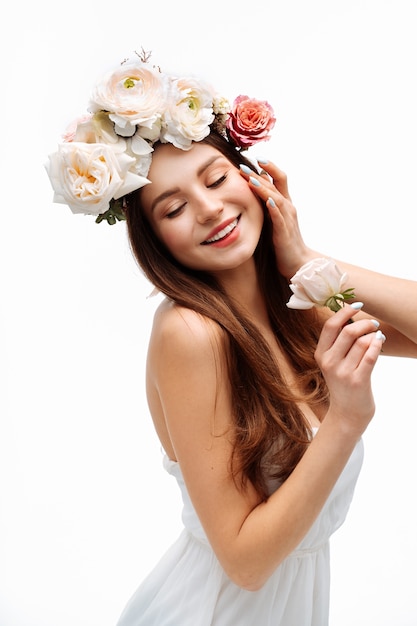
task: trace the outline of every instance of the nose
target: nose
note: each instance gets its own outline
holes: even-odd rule
[[[207,193],[201,193],[196,200],[197,210],[197,219],[199,223],[203,224],[209,221],[214,220],[220,216],[224,209],[222,201],[217,197],[213,194]]]

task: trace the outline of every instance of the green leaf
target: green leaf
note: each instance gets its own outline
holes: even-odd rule
[[[336,312],[341,309],[344,305],[345,301],[355,298],[354,292],[354,288],[349,288],[341,293],[335,294],[328,299],[324,304],[333,311]]]
[[[100,223],[105,219],[110,225],[114,225],[118,221],[123,221],[127,219],[123,210],[123,204],[121,199],[117,200],[111,200],[109,209],[105,212],[99,215],[96,219],[96,223]]]

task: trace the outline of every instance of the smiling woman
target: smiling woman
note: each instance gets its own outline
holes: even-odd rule
[[[148,176],[156,181],[142,190],[140,196],[142,206],[148,220],[157,236],[177,261],[194,270],[217,271],[238,265],[251,258],[257,245],[262,228],[264,216],[261,202],[252,192],[237,168],[214,146],[205,140],[195,144],[187,151],[180,151],[171,145],[164,144],[156,147]]]
[[[174,78],[149,65],[149,57],[144,56],[106,75],[93,92],[90,118],[79,121],[66,146],[50,157],[48,169],[58,202],[67,202],[75,213],[82,209],[111,223],[126,219],[132,252],[144,274],[165,297],[156,311],[148,350],[146,380],[147,398],[155,429],[164,450],[164,468],[176,478],[183,500],[184,531],[136,592],[121,615],[118,626],[227,626],[234,623],[243,626],[326,626],[329,612],[329,538],[346,518],[363,458],[362,436],[376,411],[371,384],[373,370],[384,344],[384,354],[417,357],[417,283],[387,276],[338,261],[329,261],[304,243],[284,173],[271,161],[248,161],[241,152],[258,141],[267,139],[276,121],[270,104],[240,95],[231,106],[203,81]],[[79,155],[100,150],[100,167]],[[92,184],[102,177],[103,168],[108,168],[108,186]],[[333,278],[320,270],[331,265]]]

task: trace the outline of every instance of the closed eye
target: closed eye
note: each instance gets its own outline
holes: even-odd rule
[[[186,203],[185,203],[180,206],[167,213],[165,217],[169,219],[175,218],[176,216],[180,214]]]
[[[225,174],[222,176],[213,183],[212,184],[207,186],[209,189],[218,187],[219,186],[226,180],[227,176],[227,174]]]

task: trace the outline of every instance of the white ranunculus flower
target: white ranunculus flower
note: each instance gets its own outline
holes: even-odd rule
[[[171,143],[179,149],[188,149],[193,141],[199,142],[210,133],[209,125],[214,121],[214,116],[212,104],[213,100],[213,92],[209,86],[192,78],[184,78],[172,80],[167,106],[163,120],[163,127],[161,131],[161,142]]]
[[[123,126],[118,126],[118,116],[114,115],[109,115],[109,117],[114,123],[114,129],[116,134],[122,137],[128,138],[133,136],[135,133],[137,128],[135,124],[132,124],[126,121]]]
[[[126,143],[124,139],[116,134],[114,130],[114,125],[109,118],[108,114],[101,111],[88,117],[82,118],[78,121],[72,137],[72,141],[76,142],[93,143],[103,143],[111,145],[112,149],[122,153],[126,148]],[[71,141],[68,137],[67,141]]]
[[[94,112],[102,110],[109,112],[109,117],[115,124],[116,128],[125,136],[132,136],[135,131],[134,127],[139,125],[152,129],[160,117],[166,105],[166,81],[164,75],[152,68],[145,67],[141,62],[119,66],[116,70],[107,73],[95,87],[90,100],[90,110]]]
[[[69,142],[59,145],[58,150],[50,156],[46,168],[54,190],[54,201],[68,205],[73,213],[83,213],[97,216],[107,211],[111,199],[117,199],[151,182],[129,170],[135,163],[135,159],[123,152],[114,151],[109,145],[95,143],[91,144],[79,142]]]
[[[150,127],[141,126],[137,128],[136,136],[139,136],[148,141],[152,143],[156,142],[159,138],[161,133],[162,118],[158,118],[154,124]]]
[[[152,160],[152,153],[144,155],[135,157],[135,163],[131,169],[133,172],[139,176],[146,178],[148,175]]]
[[[317,258],[303,265],[291,279],[290,287],[293,293],[287,305],[290,309],[309,309],[315,306],[327,306],[335,311],[341,308],[340,301],[352,298],[353,294],[351,289],[343,291],[348,279],[348,275],[341,272],[334,260],[326,258]]]
[[[144,139],[137,133],[127,142],[127,153],[135,159],[135,162],[130,169],[140,176],[147,177],[151,165],[153,148],[149,142]]]

